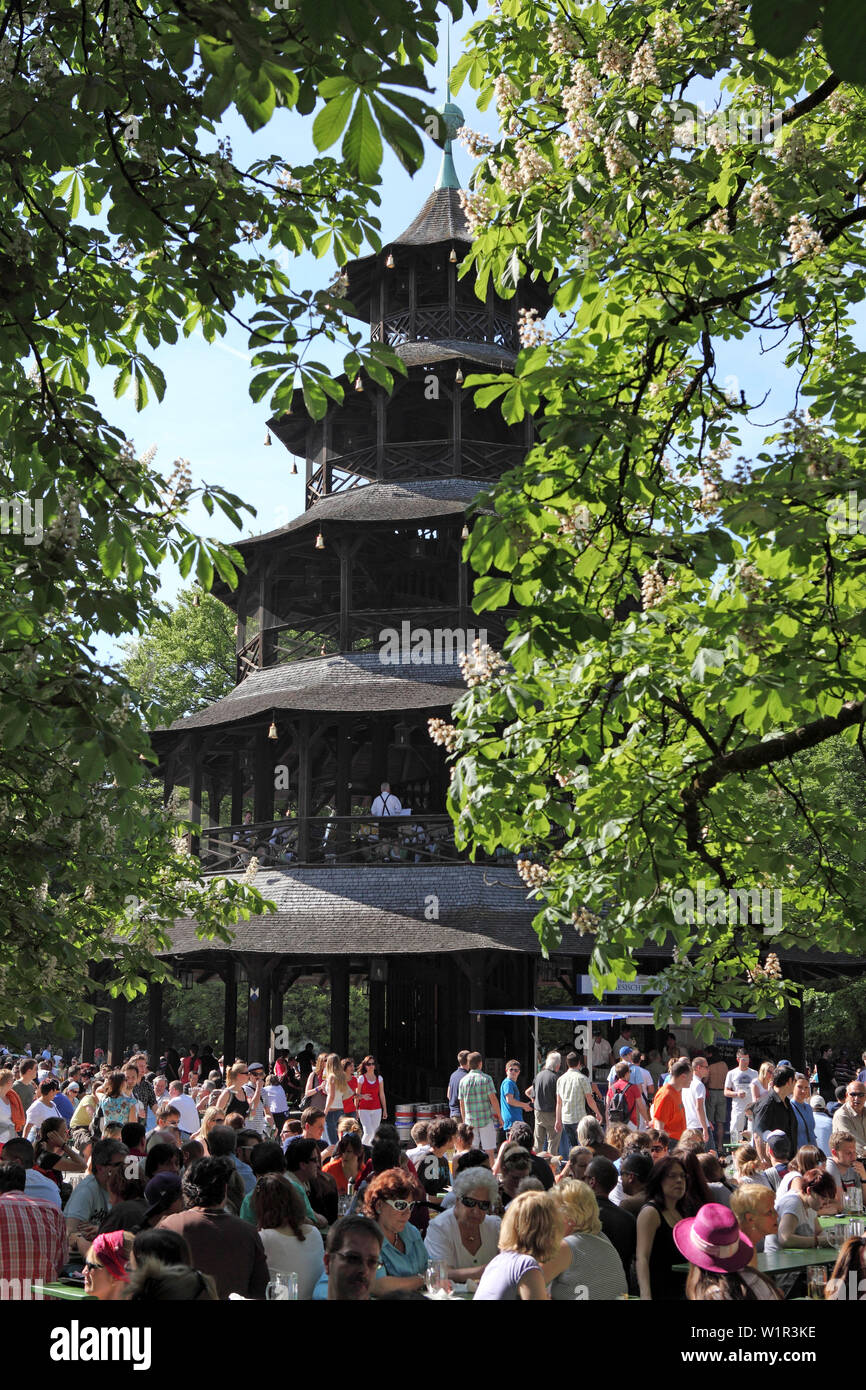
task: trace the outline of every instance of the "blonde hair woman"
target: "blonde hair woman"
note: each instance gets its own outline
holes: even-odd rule
[[[313,1069],[307,1079],[304,1094],[304,1109],[311,1105],[313,1108],[324,1109],[324,1092],[323,1073],[328,1054],[323,1052],[318,1055]],[[315,1097],[311,1102],[308,1097]]]
[[[215,1125],[223,1124],[225,1119],[223,1111],[218,1106],[214,1105],[208,1107],[203,1114],[198,1132],[192,1137],[202,1144],[205,1150],[205,1154],[209,1156],[209,1148],[207,1142],[207,1138],[210,1131]]]
[[[741,1144],[733,1153],[735,1179],[739,1184],[748,1183],[756,1183],[762,1186],[767,1186],[763,1182],[762,1177],[764,1165],[755,1148],[749,1144]]]
[[[557,1186],[552,1194],[564,1221],[565,1235],[558,1252],[544,1266],[545,1281],[551,1284],[550,1297],[556,1301],[573,1301],[578,1297],[591,1300],[613,1300],[627,1295],[627,1282],[622,1262],[616,1249],[602,1231],[595,1193],[585,1182],[567,1178]]]
[[[552,1193],[531,1191],[520,1194],[511,1201],[502,1220],[499,1243],[499,1252],[484,1269],[475,1297],[478,1301],[546,1301],[546,1280],[542,1265],[553,1259],[563,1239],[564,1221]]]
[[[227,1070],[227,1085],[216,1104],[226,1117],[236,1113],[246,1122],[251,1113],[259,1107],[263,1078],[260,1074],[256,1079],[252,1097],[248,1093],[244,1085],[249,1079],[249,1068],[246,1062],[238,1060]]]
[[[750,1085],[751,1097],[753,1106],[758,1104],[769,1095],[776,1066],[771,1061],[765,1061],[760,1066],[757,1079],[752,1081]]]
[[[325,1090],[325,1102],[326,1130],[329,1143],[333,1146],[338,1142],[338,1123],[344,1113],[344,1098],[352,1094],[352,1089],[349,1084],[338,1053],[328,1054],[325,1064],[322,1078]]]

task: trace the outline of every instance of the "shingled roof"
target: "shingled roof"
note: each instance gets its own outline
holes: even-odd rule
[[[467,690],[457,667],[453,664],[391,665],[381,663],[378,651],[352,653],[267,667],[254,671],[224,698],[197,713],[174,722],[169,729],[155,730],[155,734],[191,730],[231,723],[274,710],[329,711],[333,712],[396,711],[450,706]]]
[[[301,514],[285,525],[270,532],[233,543],[242,554],[248,549],[310,527],[320,528],[323,523],[395,522],[425,521],[432,518],[463,514],[474,498],[491,484],[475,479],[449,478],[413,480],[401,483],[375,483],[361,484],[341,492],[326,495],[316,501],[315,507]]]
[[[390,244],[395,245],[427,245],[447,241],[459,241],[469,245],[473,239],[467,219],[461,205],[461,190],[448,187],[434,189],[410,225]]]
[[[526,891],[513,867],[495,868],[466,864],[457,866],[337,867],[260,870],[254,884],[278,910],[236,925],[230,950],[313,958],[328,955],[415,955],[487,950],[541,954],[540,942],[530,926],[538,905],[526,902]],[[223,942],[198,940],[194,918],[176,921],[167,955],[202,955],[227,950]],[[433,896],[438,900],[439,921],[425,919],[425,905]]]

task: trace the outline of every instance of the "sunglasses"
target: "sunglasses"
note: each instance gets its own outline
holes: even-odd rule
[[[402,1199],[385,1199],[386,1204],[390,1206],[395,1211],[401,1213],[411,1210],[417,1204],[413,1201]]]
[[[661,1145],[657,1145],[655,1146],[651,1146],[650,1153],[666,1153],[668,1149]]]
[[[476,1199],[467,1196],[460,1199],[463,1206],[470,1209],[478,1208],[488,1214],[492,1208],[492,1204],[490,1200]]]
[[[84,1266],[84,1270],[93,1272],[101,1270],[102,1266],[96,1263],[85,1261]]]

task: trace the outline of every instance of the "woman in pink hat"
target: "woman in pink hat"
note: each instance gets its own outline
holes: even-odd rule
[[[721,1204],[709,1203],[701,1207],[696,1216],[679,1221],[673,1231],[674,1243],[691,1266],[686,1285],[686,1298],[691,1301],[777,1301],[783,1297],[774,1283],[750,1264],[754,1254],[754,1245],[741,1231],[736,1218],[730,1210]]]

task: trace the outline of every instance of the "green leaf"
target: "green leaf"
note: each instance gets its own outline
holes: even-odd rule
[[[382,158],[382,142],[378,127],[369,104],[364,94],[360,92],[352,118],[342,144],[342,152],[351,172],[356,174],[365,183],[372,182],[378,173]]]
[[[866,87],[866,29],[862,0],[827,0],[823,19],[822,34],[823,45],[834,72],[842,79]]]
[[[818,16],[816,0],[752,0],[751,23],[757,45],[780,58],[788,57],[794,53],[811,27],[816,23]]]
[[[326,103],[316,116],[313,125],[313,141],[317,150],[324,151],[333,145],[341,135],[351,112],[354,91],[350,88]]]

